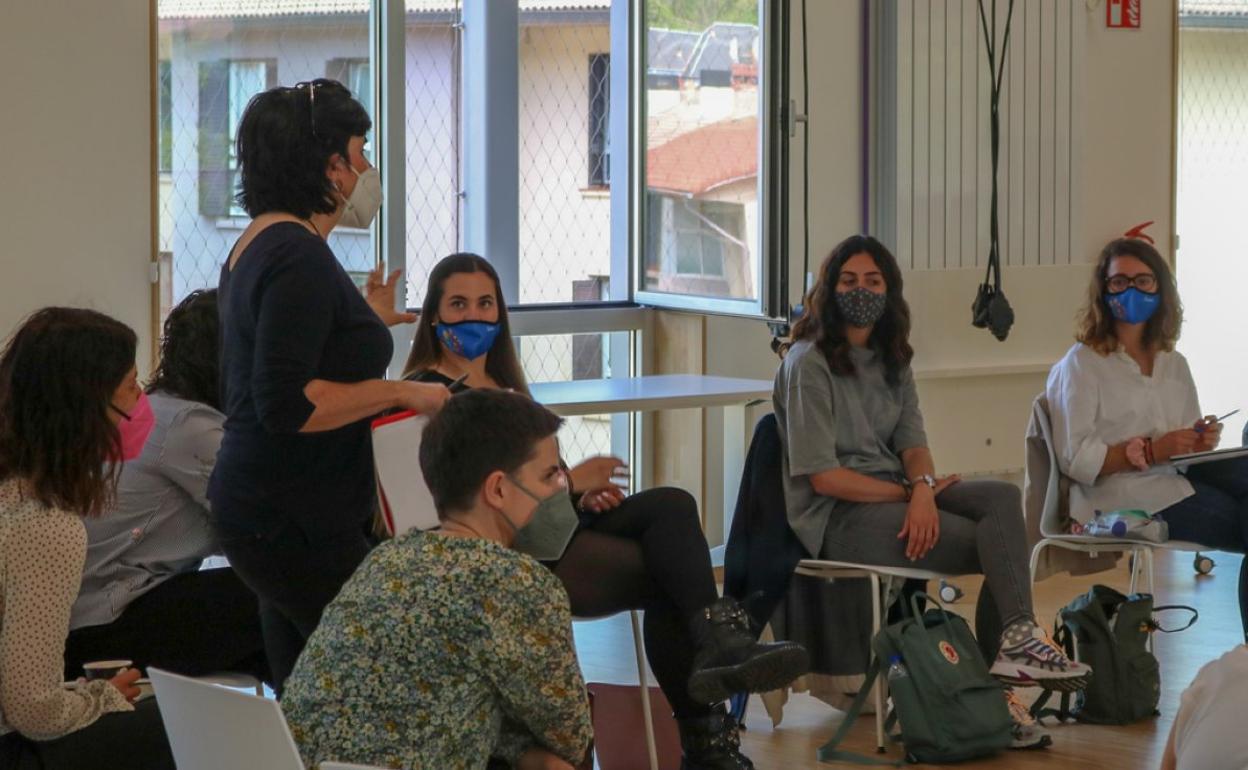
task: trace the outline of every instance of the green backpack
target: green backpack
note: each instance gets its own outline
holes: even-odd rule
[[[894,709],[887,728],[896,720],[901,736],[889,736],[903,744],[908,762],[949,763],[990,755],[1008,747],[1011,742],[1011,720],[1001,684],[991,677],[971,631],[964,619],[941,608],[920,612],[918,601],[921,597],[939,606],[938,602],[921,593],[911,598],[912,616],[881,630],[872,641],[874,657],[859,693],[834,738],[818,750],[819,761],[849,761],[865,764],[901,764],[836,749],[862,708],[877,676],[886,670]]]
[[[1060,611],[1054,637],[1069,656],[1090,666],[1092,673],[1085,689],[1075,693],[1074,706],[1070,707],[1070,693],[1063,693],[1060,709],[1046,709],[1047,693],[1032,706],[1032,714],[1038,717],[1055,716],[1064,721],[1072,717],[1078,721],[1096,724],[1123,725],[1156,715],[1160,692],[1159,662],[1147,647],[1152,631],[1182,631],[1196,622],[1198,614],[1194,608],[1178,605],[1154,607],[1153,595],[1139,593],[1128,596],[1104,585],[1095,585],[1091,590],[1075,599]],[[1153,613],[1181,608],[1192,613],[1191,620],[1182,628],[1164,629],[1156,621]]]

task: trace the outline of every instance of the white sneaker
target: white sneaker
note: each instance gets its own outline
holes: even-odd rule
[[[1003,634],[1001,649],[989,672],[999,680],[1010,685],[1068,691],[1083,689],[1092,672],[1090,667],[1067,657],[1043,629],[1030,619],[1012,624]]]
[[[1006,687],[1005,696],[1010,715],[1013,722],[1011,729],[1012,737],[1011,749],[1035,749],[1046,748],[1052,744],[1051,736],[1037,721],[1030,713],[1029,709],[1018,697],[1012,688]]]

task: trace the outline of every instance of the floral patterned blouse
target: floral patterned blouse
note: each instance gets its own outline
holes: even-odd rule
[[[329,605],[287,682],[282,705],[302,755],[309,767],[331,760],[413,770],[449,770],[486,767],[491,757],[514,766],[525,749],[540,745],[575,765],[585,756],[591,736],[588,702],[573,643],[569,602],[561,582],[535,560],[491,541],[411,531],[377,547]]]

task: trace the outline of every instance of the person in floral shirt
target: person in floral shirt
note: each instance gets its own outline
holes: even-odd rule
[[[482,390],[453,397],[425,428],[420,461],[437,507],[441,526],[430,532],[412,531],[376,547],[328,607],[288,680],[282,703],[304,761],[310,766],[332,760],[414,770],[443,770],[504,767],[569,770],[583,761],[592,738],[588,703],[573,644],[568,596],[559,580],[536,560],[509,547],[540,505],[567,492],[555,435],[562,420],[521,394]]]

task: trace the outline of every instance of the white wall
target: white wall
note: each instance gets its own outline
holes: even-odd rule
[[[1075,2],[1075,24],[1082,24],[1083,60],[1075,75],[1080,81],[1075,157],[1078,186],[1074,266],[1007,268],[1003,286],[1018,318],[1007,342],[997,342],[987,331],[970,327],[970,305],[982,274],[979,270],[908,271],[905,290],[914,318],[915,365],[931,444],[941,470],[972,473],[1016,470],[1022,466],[1023,436],[1032,397],[1043,389],[1047,370],[1073,342],[1073,319],[1084,295],[1091,262],[1105,243],[1142,221],[1156,220],[1150,231],[1163,255],[1172,255],[1172,80],[1174,0],[1144,0],[1141,30],[1107,30],[1103,3]],[[811,95],[811,271],[840,239],[860,230],[859,3],[809,3]],[[737,319],[713,319],[706,324],[705,359],[708,373],[771,378],[779,362],[766,346],[769,338],[763,323]],[[801,133],[793,146],[792,193],[792,302],[798,302],[801,251]],[[795,66],[793,89],[800,96],[800,71]],[[800,55],[800,38],[794,29],[793,57]],[[708,443],[720,439],[708,432]]]
[[[0,120],[0,146],[5,147],[5,183],[0,186],[0,249],[0,331],[6,338],[23,317],[41,306],[57,304],[93,307],[132,326],[140,335],[140,370],[145,373],[150,342],[150,293],[146,270],[151,254],[151,169],[149,7],[147,0],[88,2],[76,0],[0,3],[0,91],[5,94],[4,120]]]

